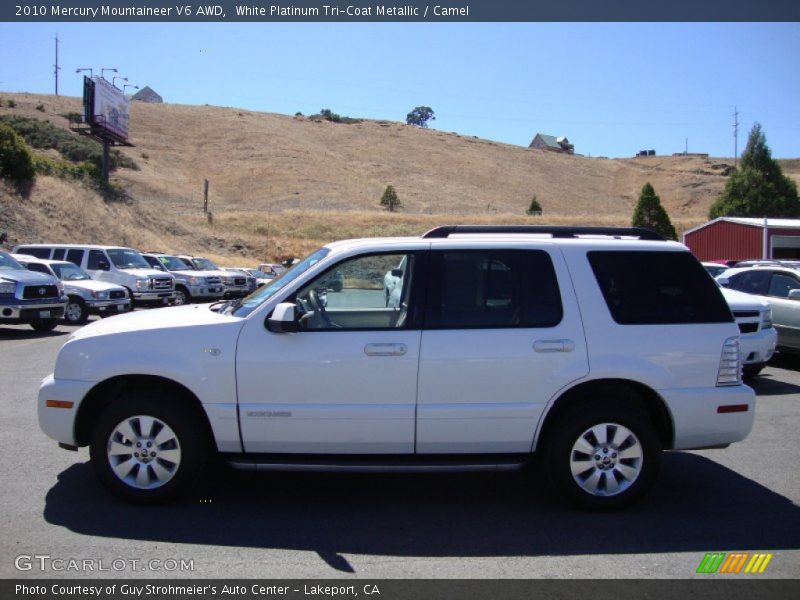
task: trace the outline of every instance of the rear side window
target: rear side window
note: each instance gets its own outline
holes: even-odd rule
[[[465,329],[476,328],[553,327],[562,320],[563,310],[556,276],[550,257],[546,252],[534,250],[488,251],[431,251],[430,285],[426,305],[425,327],[432,329]]]
[[[84,250],[80,249],[69,249],[66,256],[66,260],[75,264],[81,266],[84,253]]]
[[[42,273],[48,275],[52,275],[46,266],[42,264],[34,263],[29,263],[27,268],[31,271]]]
[[[687,252],[599,251],[590,251],[587,256],[612,316],[617,323],[628,325],[713,323],[730,322],[732,318],[729,308],[716,285],[696,259]]]
[[[66,250],[62,248],[60,249],[55,249],[53,252],[52,260],[63,260],[65,255]]]
[[[17,249],[17,253],[24,254],[37,257],[37,258],[48,259],[50,254],[50,248],[36,247],[21,247]]]

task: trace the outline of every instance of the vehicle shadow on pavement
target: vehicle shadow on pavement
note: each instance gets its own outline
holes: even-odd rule
[[[24,328],[6,327],[0,326],[0,340],[19,340],[38,339],[50,337],[56,337],[68,335],[73,331],[62,329],[58,327],[54,330],[47,332],[37,332],[30,328]]]
[[[61,473],[57,484],[46,494],[45,521],[83,535],[178,543],[314,551],[333,568],[345,573],[354,571],[342,554],[405,556],[520,556],[618,554],[757,549],[794,549],[800,547],[800,508],[784,497],[704,457],[688,453],[665,453],[662,474],[650,494],[640,503],[627,510],[609,513],[581,512],[565,506],[554,496],[537,468],[530,473],[430,474],[250,474],[224,469],[187,498],[176,504],[157,507],[128,506],[112,498],[95,482],[88,463],[76,464]]]

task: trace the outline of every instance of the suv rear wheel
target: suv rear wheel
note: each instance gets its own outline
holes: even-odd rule
[[[186,288],[180,286],[176,286],[175,291],[175,295],[172,304],[175,306],[181,306],[186,304],[191,301],[191,296]]]
[[[208,458],[210,443],[205,426],[192,408],[178,403],[178,400],[158,390],[137,390],[124,393],[101,414],[93,431],[90,444],[91,463],[98,478],[111,493],[124,500],[140,504],[156,504],[171,500],[185,492],[198,477]]]
[[[546,446],[544,460],[548,474],[556,489],[576,505],[592,509],[616,509],[630,504],[647,492],[655,480],[660,464],[661,447],[655,431],[647,415],[636,407],[614,401],[599,401],[591,404],[581,404],[560,417]]]

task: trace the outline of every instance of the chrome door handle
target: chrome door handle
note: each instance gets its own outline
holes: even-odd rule
[[[536,352],[541,353],[570,352],[574,351],[575,345],[572,340],[562,339],[557,340],[538,340],[533,343],[533,348]]]
[[[364,353],[369,356],[404,356],[407,352],[407,348],[406,344],[398,343],[369,343],[364,348]]]

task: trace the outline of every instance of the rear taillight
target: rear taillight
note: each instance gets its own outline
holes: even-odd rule
[[[720,361],[716,386],[724,386],[737,385],[741,384],[741,360],[738,337],[727,338],[723,345]]]

